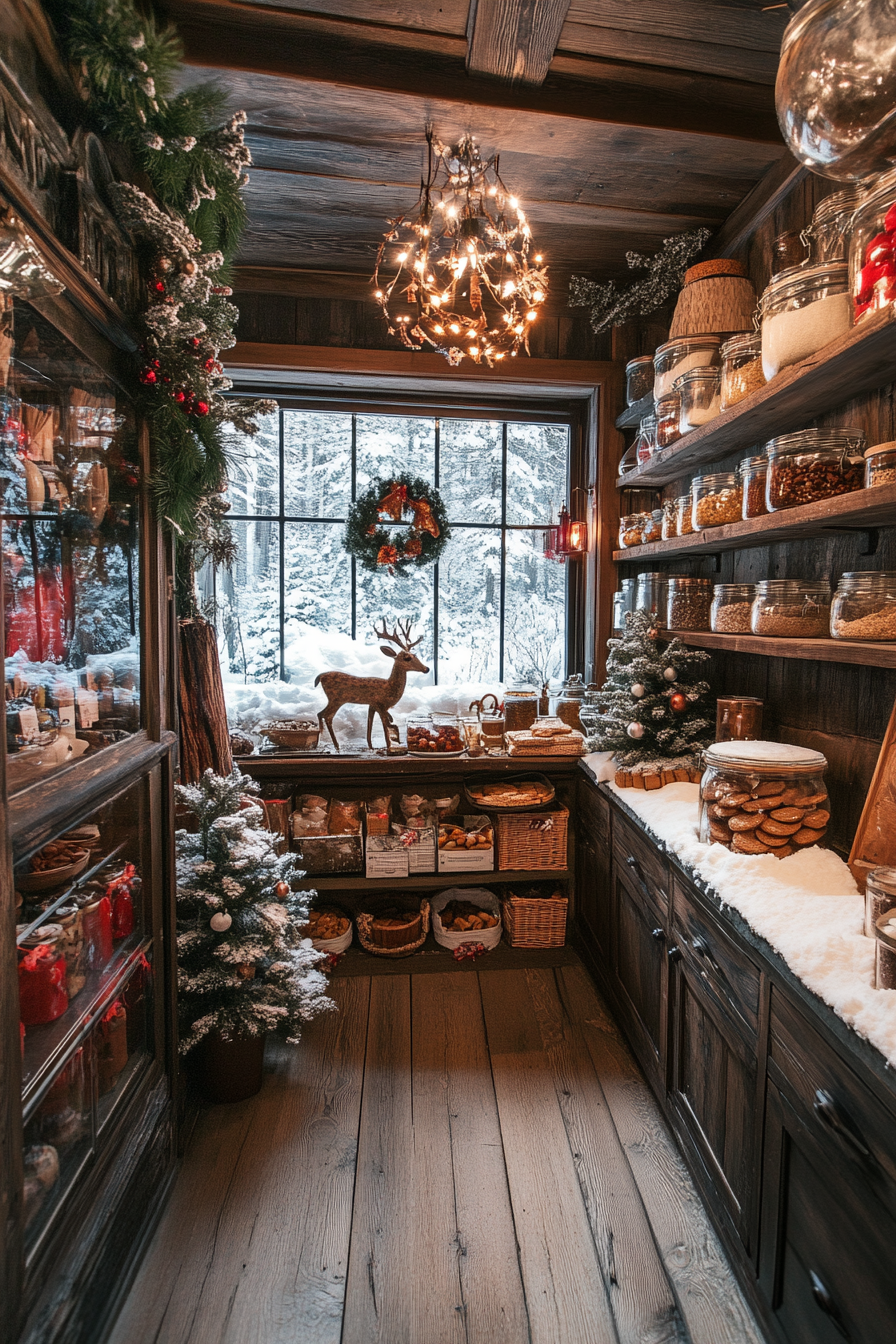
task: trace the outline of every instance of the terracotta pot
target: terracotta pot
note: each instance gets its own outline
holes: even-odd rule
[[[213,1103],[225,1103],[241,1101],[258,1093],[262,1085],[265,1036],[240,1036],[225,1040],[218,1032],[212,1032],[197,1045],[193,1056],[196,1080],[206,1100]]]

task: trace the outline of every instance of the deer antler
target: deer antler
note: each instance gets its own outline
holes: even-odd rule
[[[423,640],[422,634],[416,641],[410,642],[411,621],[397,621],[395,630],[389,633],[386,625],[385,617],[382,617],[382,631],[374,627],[374,634],[378,638],[394,644],[403,651],[408,652]]]

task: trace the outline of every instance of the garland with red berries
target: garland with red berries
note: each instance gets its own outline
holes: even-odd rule
[[[437,561],[451,535],[446,508],[439,492],[422,479],[406,473],[379,479],[351,506],[344,538],[345,548],[367,571],[402,575],[409,569],[423,567]]]

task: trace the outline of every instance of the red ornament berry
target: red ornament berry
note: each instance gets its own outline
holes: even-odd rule
[[[140,380],[144,385],[151,386],[157,383],[157,376],[155,372],[152,368],[145,368],[139,373]]]
[[[202,400],[197,400],[193,408],[193,413],[199,416],[204,416],[208,415],[210,408],[208,403]]]
[[[685,696],[679,692],[675,692],[670,698],[670,706],[674,713],[682,713],[687,707],[687,701]]]
[[[189,342],[193,349],[198,349],[201,345],[201,341],[199,337],[194,336]]]
[[[184,391],[181,389],[177,389],[174,393],[174,399],[178,404],[182,404],[186,398]]]
[[[160,294],[165,294],[166,290],[165,283],[161,279],[154,282],[152,287],[154,291]]]
[[[216,366],[216,362],[214,358],[210,358],[205,361],[203,368],[208,372],[212,372]]]
[[[161,368],[161,363],[159,359],[155,359],[151,361],[151,367],[157,370]]]
[[[279,881],[275,886],[275,894],[279,900],[283,900],[290,894],[290,886],[284,881]]]

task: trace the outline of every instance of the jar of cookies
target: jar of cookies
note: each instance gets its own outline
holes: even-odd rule
[[[704,752],[705,772],[701,781],[699,826],[700,840],[705,843],[720,843],[731,851],[748,855],[773,854],[779,859],[823,843],[830,819],[830,806],[824,780],[827,763],[822,753],[790,744],[759,741],[740,740],[714,744]]]

